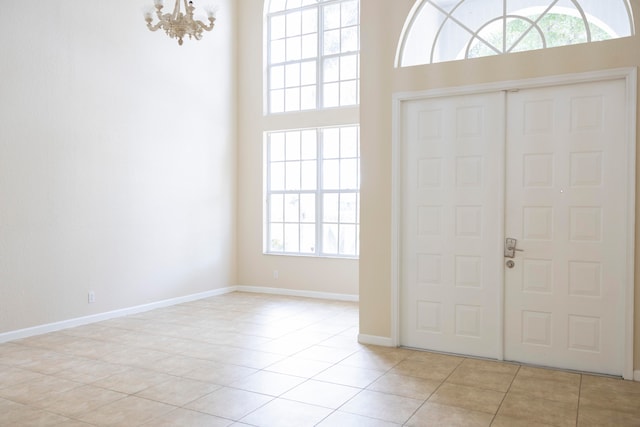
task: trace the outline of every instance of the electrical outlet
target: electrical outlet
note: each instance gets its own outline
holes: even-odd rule
[[[96,299],[95,298],[95,292],[93,291],[89,291],[88,294],[88,303],[90,304],[95,303]]]

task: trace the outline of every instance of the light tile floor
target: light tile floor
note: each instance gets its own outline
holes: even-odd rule
[[[12,342],[0,345],[0,426],[311,426],[561,426],[640,426],[640,383],[584,374],[566,372],[418,351],[367,346],[357,344],[358,304],[352,303],[242,293],[233,293]]]

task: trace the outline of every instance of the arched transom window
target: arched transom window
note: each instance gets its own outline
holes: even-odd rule
[[[634,31],[631,9],[628,0],[432,0],[417,0],[405,23],[396,58],[396,66],[408,66],[503,54],[619,38],[632,35]]]

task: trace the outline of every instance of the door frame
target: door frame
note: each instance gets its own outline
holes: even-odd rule
[[[623,378],[633,380],[634,345],[635,263],[636,171],[637,67],[631,67],[591,72],[559,75],[537,78],[517,80],[423,91],[394,93],[392,99],[392,197],[391,300],[391,343],[395,348],[400,345],[400,331],[401,277],[402,187],[401,173],[403,140],[402,118],[403,104],[412,101],[495,92],[547,87],[612,80],[624,80],[626,85],[627,145],[628,176],[627,189],[627,228],[630,237],[627,242],[626,259],[625,311],[624,352]],[[497,344],[497,352],[496,359],[503,360],[504,352],[504,308],[499,314],[499,322],[503,331],[498,334],[501,338]],[[503,276],[499,296],[498,307],[504,307],[504,278]],[[504,214],[500,220],[504,234]]]

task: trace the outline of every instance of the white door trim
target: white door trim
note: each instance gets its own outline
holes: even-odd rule
[[[393,346],[400,346],[400,293],[401,275],[400,266],[401,210],[402,206],[401,192],[402,136],[401,115],[403,103],[414,100],[492,92],[544,87],[589,82],[624,79],[627,91],[626,108],[628,128],[627,133],[628,173],[627,198],[627,227],[630,237],[627,246],[627,256],[625,321],[624,342],[625,340],[623,377],[630,380],[634,378],[633,364],[634,352],[634,306],[635,226],[636,180],[636,128],[637,94],[637,67],[631,67],[583,73],[561,75],[530,79],[517,80],[423,91],[394,93],[393,97],[392,138],[392,217],[391,306],[392,311],[391,340]],[[501,354],[496,358],[501,359],[503,354],[503,342],[499,342],[498,348]],[[500,297],[502,306],[504,299],[504,288]]]

